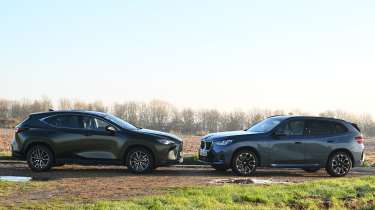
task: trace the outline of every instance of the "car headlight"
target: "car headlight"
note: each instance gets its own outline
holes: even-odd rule
[[[217,145],[224,146],[232,143],[234,141],[232,140],[231,140],[227,139],[229,140],[225,140],[215,141],[214,144]]]
[[[165,139],[158,139],[157,141],[162,144],[167,145],[174,144],[174,141]]]

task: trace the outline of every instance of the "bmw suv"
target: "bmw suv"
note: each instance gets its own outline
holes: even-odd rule
[[[352,167],[361,165],[364,160],[364,139],[357,125],[343,120],[330,118],[295,116],[273,116],[262,121],[243,131],[237,131],[216,133],[210,134],[202,138],[199,153],[199,157],[200,161],[210,164],[217,170],[226,170],[231,168],[235,174],[243,176],[253,175],[258,167],[293,168],[300,168],[308,172],[315,172],[324,167],[331,176],[339,177],[347,175]]]
[[[66,163],[89,164],[125,164],[129,170],[135,173],[141,173],[150,171],[159,166],[182,162],[182,148],[183,144],[182,140],[175,136],[170,134],[146,129],[138,128],[121,119],[109,114],[99,112],[87,111],[49,111],[51,112],[38,113],[32,114],[25,120],[16,127],[15,137],[11,145],[12,155],[17,158],[26,160],[31,170],[40,172],[49,170],[52,166],[60,166]]]

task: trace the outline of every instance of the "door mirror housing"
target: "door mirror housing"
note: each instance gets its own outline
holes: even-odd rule
[[[106,128],[106,132],[107,131],[111,133],[115,133],[117,131],[116,128],[111,125],[107,125],[109,126],[106,126],[105,130]]]

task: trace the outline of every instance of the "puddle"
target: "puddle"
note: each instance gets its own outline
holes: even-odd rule
[[[0,176],[0,180],[3,181],[19,182],[27,182],[31,180],[32,179],[31,177],[27,177],[13,176]]]
[[[249,184],[285,184],[290,182],[271,181],[273,180],[271,179],[266,180],[262,179],[248,178],[231,178],[227,179],[215,179],[210,181],[209,183],[212,184],[238,184],[242,185]]]

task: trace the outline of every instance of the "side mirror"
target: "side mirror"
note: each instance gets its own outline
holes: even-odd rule
[[[107,131],[111,133],[115,133],[116,132],[116,128],[110,125],[108,125],[107,127],[106,125],[106,129],[105,127],[106,131]]]

